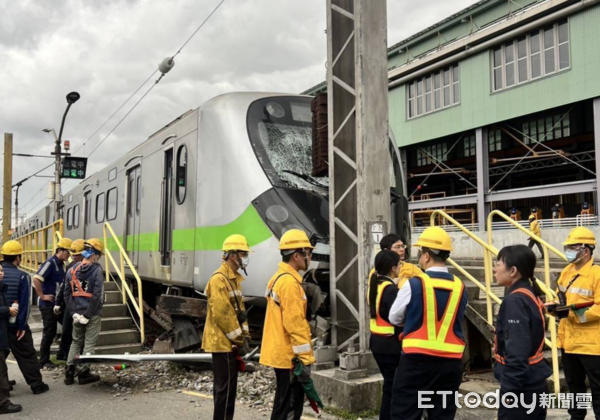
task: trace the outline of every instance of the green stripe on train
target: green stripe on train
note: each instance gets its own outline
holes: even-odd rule
[[[221,250],[224,239],[233,234],[241,234],[246,237],[251,247],[267,240],[274,235],[251,204],[237,219],[225,225],[201,227],[177,230],[173,231],[173,239],[172,250],[177,251],[210,251]],[[159,251],[159,234],[155,232],[127,236],[127,249],[131,249],[137,245],[140,251]],[[109,251],[116,251],[118,248],[114,239],[108,237],[106,246]],[[120,235],[119,242],[123,239]]]

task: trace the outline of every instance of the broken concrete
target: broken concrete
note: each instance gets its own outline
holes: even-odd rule
[[[340,379],[339,374],[340,369],[331,369],[313,372],[312,377],[316,388],[326,407],[331,407],[348,412],[356,413],[379,409],[381,402],[383,378],[380,374],[366,376],[361,378],[351,379]]]

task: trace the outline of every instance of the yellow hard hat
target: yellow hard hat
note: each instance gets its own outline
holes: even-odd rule
[[[57,249],[63,249],[70,250],[73,241],[71,239],[67,238],[63,238],[59,240],[57,244]]]
[[[0,252],[1,254],[9,256],[15,256],[20,255],[23,253],[23,249],[20,243],[14,240],[9,240],[3,244],[2,248]]]
[[[314,248],[310,242],[309,238],[305,232],[299,229],[291,229],[283,234],[280,240],[279,250],[293,250],[305,248],[308,249],[312,249]]]
[[[92,238],[85,241],[84,242],[84,247],[90,247],[103,254],[104,254],[104,247],[103,242],[96,238]]]
[[[73,241],[70,248],[71,255],[79,255],[83,252],[84,246],[84,240],[82,239],[78,239],[74,241]]]
[[[571,231],[566,240],[563,244],[564,246],[581,244],[588,245],[596,246],[596,239],[594,233],[589,229],[585,227],[576,227]]]
[[[234,251],[243,251],[250,252],[250,249],[247,240],[244,235],[237,234],[233,234],[226,238],[223,244],[222,250],[223,252]]]
[[[437,226],[429,227],[423,231],[418,240],[413,246],[418,247],[424,247],[435,250],[452,251],[452,246],[451,239],[447,232],[441,228]]]

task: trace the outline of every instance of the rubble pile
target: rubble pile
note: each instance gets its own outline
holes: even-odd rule
[[[192,369],[171,362],[161,361],[133,364],[120,371],[109,365],[95,365],[93,369],[99,373],[105,386],[110,387],[110,392],[116,397],[125,397],[132,394],[171,391],[179,392],[189,391],[212,395],[213,389],[213,373],[208,364],[205,370]],[[256,371],[252,373],[239,373],[237,401],[261,411],[268,411],[272,410],[275,391],[275,376],[273,370],[254,363]]]

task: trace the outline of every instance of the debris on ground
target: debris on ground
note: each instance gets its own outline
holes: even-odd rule
[[[180,393],[184,391],[189,391],[212,395],[213,391],[213,373],[210,365],[206,364],[192,368],[168,361],[161,361],[157,362],[148,362],[129,365],[119,370],[110,365],[97,364],[92,366],[93,370],[101,376],[101,382],[114,397],[124,397],[128,395],[144,393],[155,393],[169,391]],[[245,405],[251,406],[259,411],[272,411],[275,392],[275,377],[273,369],[254,363],[256,371],[252,373],[246,373],[240,372],[238,379],[238,386],[237,401]],[[55,374],[64,375],[62,369]]]

